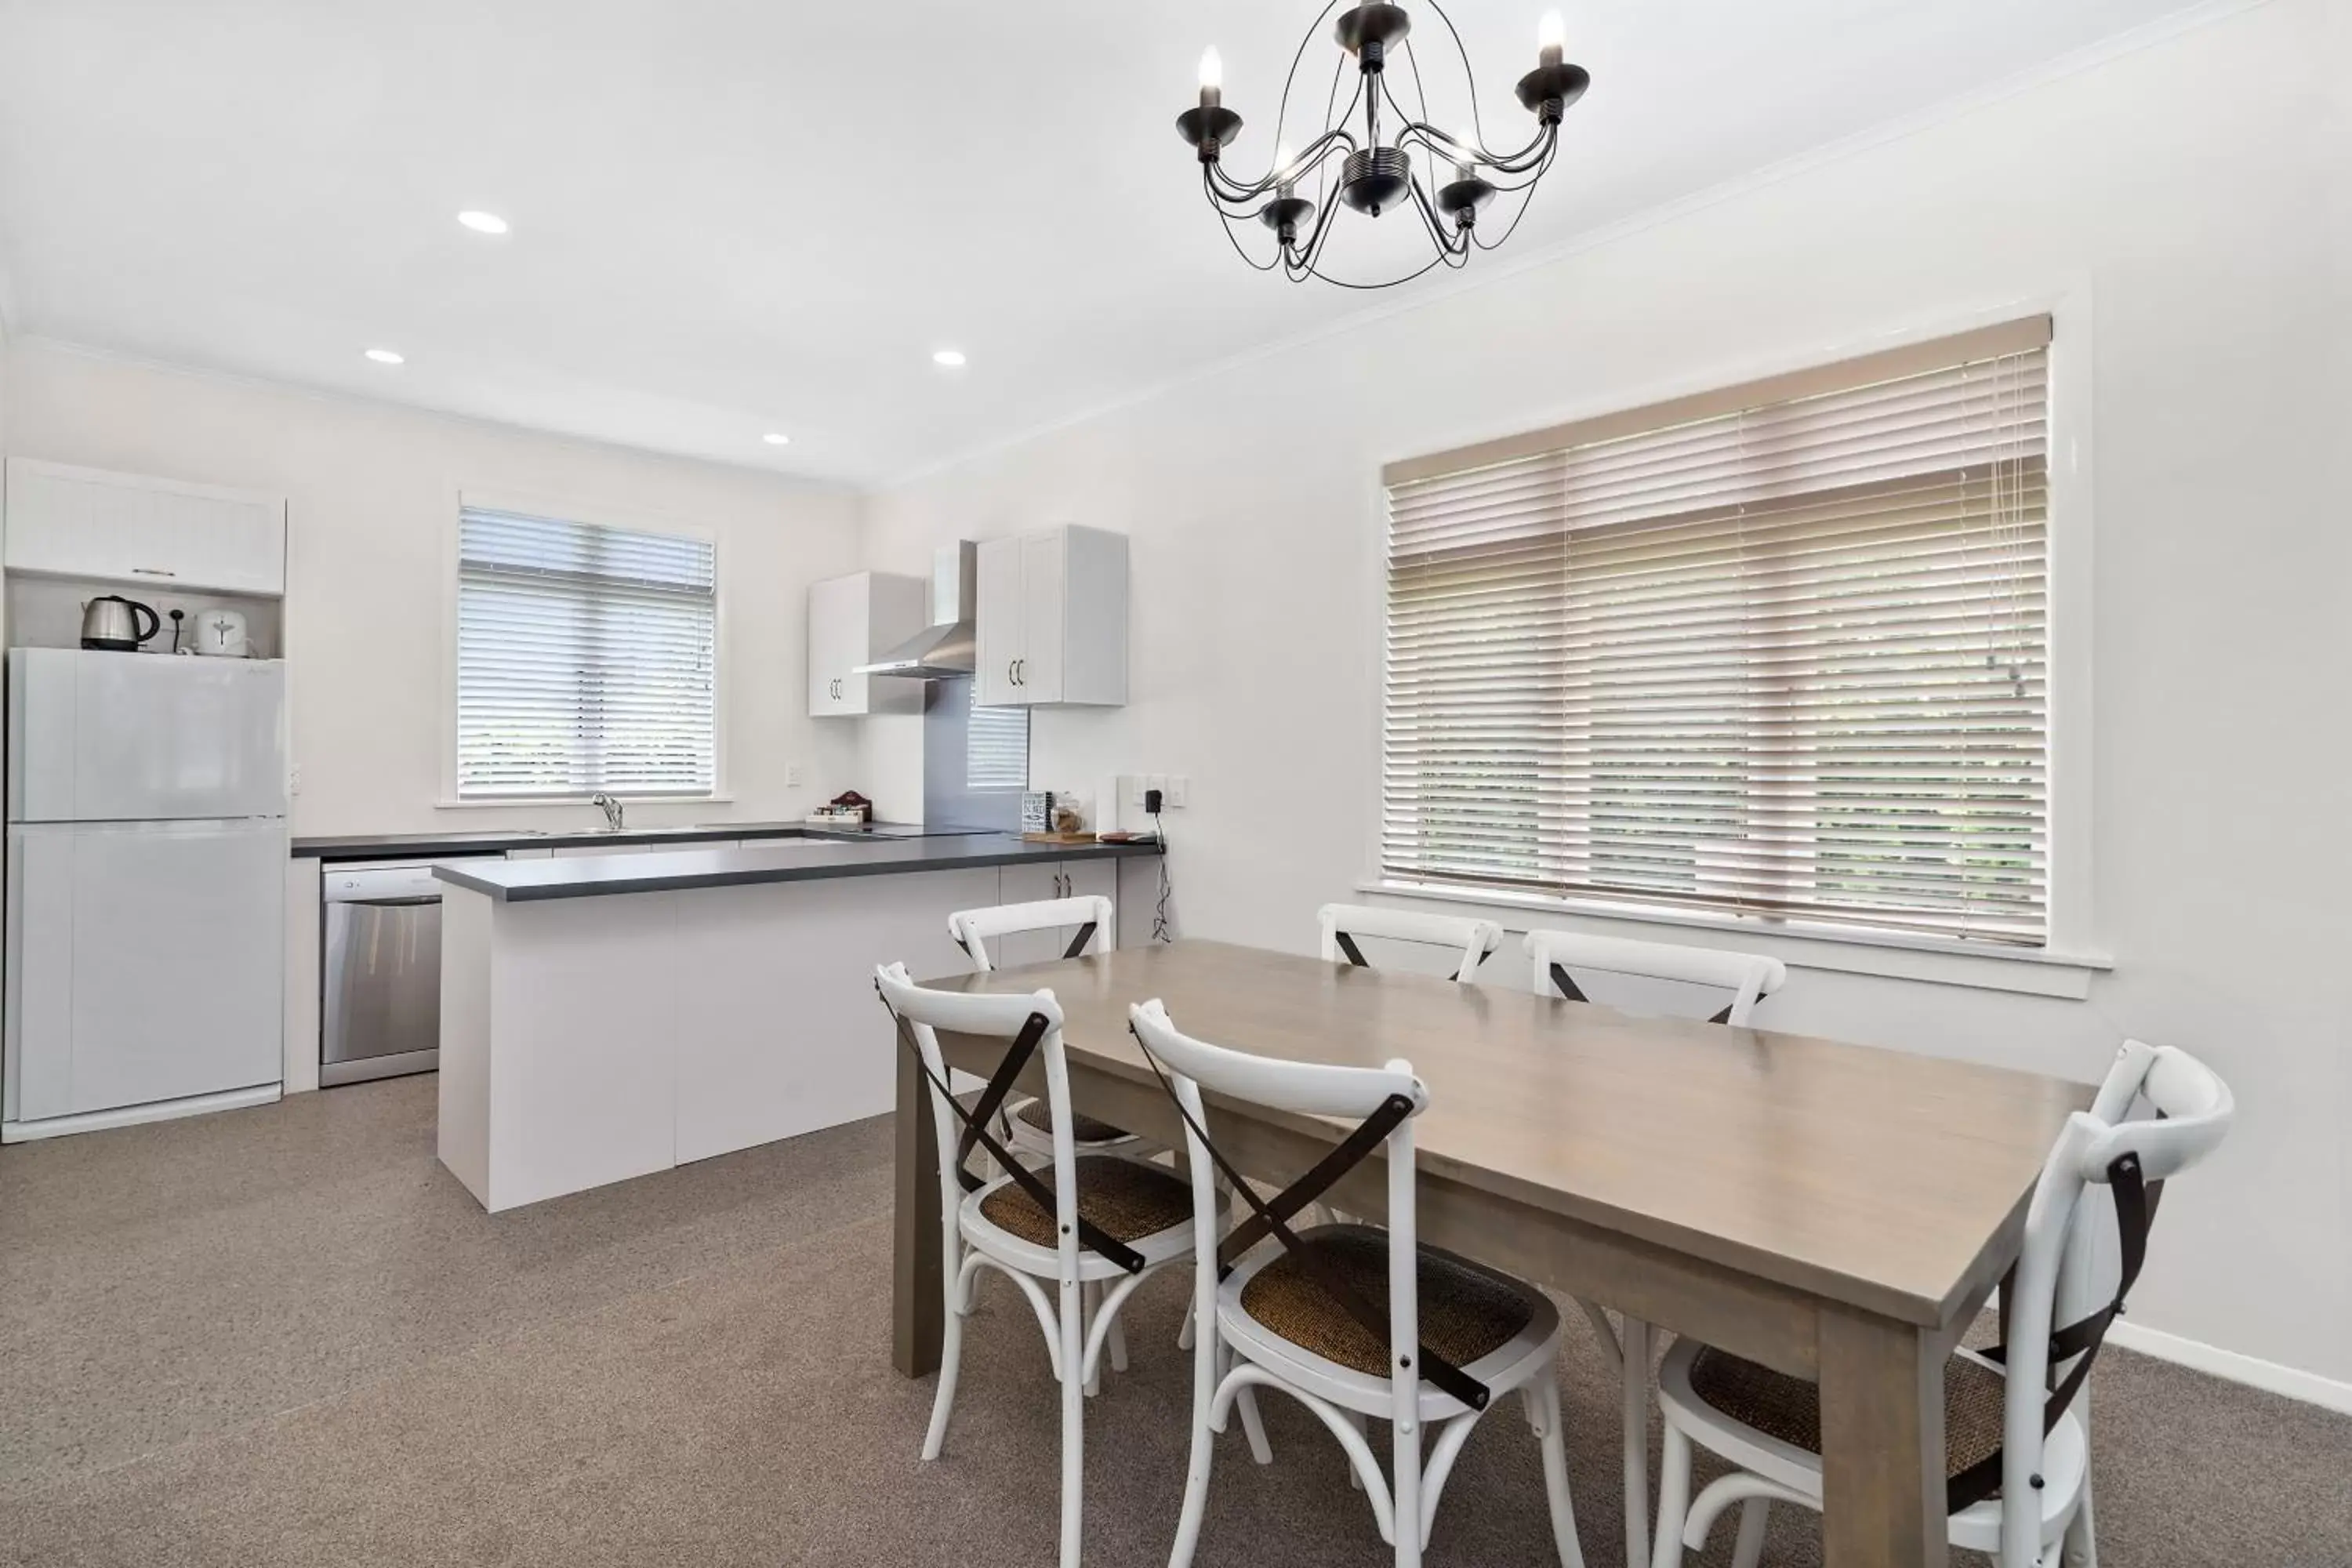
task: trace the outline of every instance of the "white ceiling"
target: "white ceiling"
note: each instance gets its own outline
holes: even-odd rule
[[[12,331],[788,472],[872,482],[1059,419],[1223,358],[1396,301],[1246,272],[1201,202],[1196,165],[1172,130],[1205,43],[1224,55],[1227,102],[1250,121],[1234,164],[1262,167],[1281,75],[1317,10],[1307,0],[1201,0],[1178,7],[1082,0],[0,0],[0,270],[13,291]],[[1500,262],[1958,96],[2179,10],[2186,0],[1590,0],[1567,5],[1570,55],[1596,83],[1567,121],[1564,157]],[[1494,144],[1528,128],[1509,86],[1531,64],[1539,0],[1454,0]],[[1419,5],[1433,120],[1462,120],[1461,68]],[[1335,235],[1329,263],[1345,269],[1358,242],[1402,241],[1408,213]],[[1319,27],[1300,76],[1318,103],[1336,54]],[[513,232],[485,239],[453,221],[461,207],[505,214]],[[929,363],[946,343],[971,356],[958,374]],[[372,345],[407,355],[396,369],[362,359]]]

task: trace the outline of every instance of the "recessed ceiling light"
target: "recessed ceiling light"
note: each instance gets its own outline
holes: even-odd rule
[[[789,444],[790,437],[785,434],[774,432],[771,432],[763,435],[763,441],[767,444],[780,447]]]
[[[509,222],[498,215],[482,210],[467,210],[457,214],[457,222],[469,229],[487,235],[505,235],[509,230]]]
[[[388,365],[396,365],[404,363],[404,356],[398,353],[388,349],[379,348],[372,348],[365,351],[365,357],[373,362]]]
[[[961,351],[950,348],[943,348],[935,352],[932,356],[934,363],[941,367],[955,368],[965,366],[967,361],[966,355]]]

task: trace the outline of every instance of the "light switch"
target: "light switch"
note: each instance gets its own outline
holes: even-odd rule
[[[1164,789],[1164,804],[1171,808],[1180,808],[1188,805],[1189,789],[1189,775],[1169,775]]]
[[[788,763],[785,771],[785,783],[788,787],[801,787],[803,783],[802,765],[796,763]]]

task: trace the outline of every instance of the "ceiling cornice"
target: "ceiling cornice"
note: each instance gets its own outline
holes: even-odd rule
[[[856,499],[866,494],[869,488],[845,481],[791,473],[747,463],[740,464],[677,450],[623,442],[545,426],[521,424],[420,404],[152,357],[127,351],[33,333],[10,337],[13,345],[70,355],[152,373],[227,384],[270,394],[470,427],[504,436],[558,442],[766,481],[806,493]]]

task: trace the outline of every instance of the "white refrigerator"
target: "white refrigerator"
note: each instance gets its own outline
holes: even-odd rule
[[[272,661],[54,648],[8,650],[4,1110],[0,1139],[10,1142],[268,1100],[281,1087],[286,833],[283,664]]]

